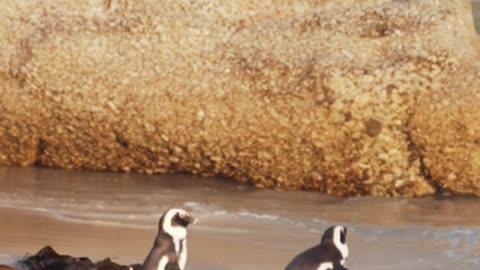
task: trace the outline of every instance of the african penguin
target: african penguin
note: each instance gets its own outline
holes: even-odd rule
[[[143,270],[184,270],[187,259],[187,225],[196,223],[197,219],[193,218],[189,213],[182,209],[173,208],[166,211],[160,218],[158,232],[152,248],[145,260],[143,264]]]
[[[295,257],[287,266],[284,270],[310,270],[345,269],[344,266],[349,254],[348,246],[346,242],[347,228],[342,226],[332,226],[325,231],[321,239],[321,243],[303,252]]]

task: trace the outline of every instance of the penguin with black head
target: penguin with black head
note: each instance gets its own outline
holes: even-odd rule
[[[287,266],[284,270],[341,270],[346,269],[344,266],[349,254],[349,250],[346,242],[346,238],[348,229],[342,226],[332,226],[327,229],[322,236],[321,243],[297,255]]]
[[[191,224],[197,223],[197,219],[193,217],[186,211],[182,209],[173,208],[166,211],[160,219],[158,226],[158,232],[151,250],[143,263],[142,270],[184,270],[187,262],[187,227]]]
[[[191,223],[196,223],[197,219],[191,216],[186,210],[173,208],[163,213],[159,221],[157,234],[153,246],[143,264],[123,265],[118,264],[112,261],[108,258],[95,263],[86,257],[76,257],[58,254],[52,247],[46,246],[34,255],[28,256],[17,262],[18,268],[4,265],[0,265],[0,270],[15,270],[19,269],[26,270],[184,270],[187,260],[187,228]]]

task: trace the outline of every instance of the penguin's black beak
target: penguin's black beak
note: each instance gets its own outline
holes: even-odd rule
[[[198,223],[199,219],[190,215],[185,218],[185,219],[188,224],[194,224]]]
[[[173,219],[172,221],[172,225],[177,226],[188,227],[188,225],[197,223],[198,219],[188,214],[182,214],[184,215],[176,214]]]

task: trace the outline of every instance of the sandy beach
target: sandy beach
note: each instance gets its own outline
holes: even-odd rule
[[[155,230],[139,229],[128,227],[63,222],[40,213],[27,212],[4,208],[0,208],[0,215],[5,218],[0,225],[0,242],[4,244],[0,251],[1,255],[0,262],[7,263],[12,263],[28,253],[34,253],[47,244],[55,248],[58,252],[72,255],[85,256],[97,260],[109,257],[116,261],[127,264],[142,262],[150,248],[156,232]],[[295,253],[295,249],[298,245],[285,246],[285,242],[280,235],[281,230],[270,235],[265,235],[237,233],[222,233],[218,234],[193,228],[189,237],[189,269],[280,269],[288,263],[288,259]],[[307,242],[304,236],[296,237],[291,233],[285,232],[291,238]],[[245,230],[256,228],[245,223]],[[265,242],[268,238],[269,250],[265,250]]]
[[[5,218],[0,225],[0,240],[3,244],[0,251],[2,263],[12,263],[28,253],[34,253],[48,243],[60,253],[82,256],[87,256],[93,259],[97,260],[109,257],[118,262],[129,264],[143,261],[151,246],[156,230],[151,230],[128,228],[123,228],[119,226],[91,225],[82,223],[67,223],[41,214],[1,208],[0,215]],[[254,241],[244,241],[238,240],[234,248],[228,248],[230,240],[218,236],[199,233],[194,230],[189,239],[190,250],[189,261],[190,269],[227,269],[224,265],[234,265],[244,269],[277,269],[285,263],[287,252],[277,254],[285,256],[268,256],[269,252],[263,252],[261,256],[247,256],[243,251],[251,251],[256,248]],[[255,268],[250,267],[255,264]]]
[[[189,256],[188,269],[198,270],[207,269],[283,269],[290,259],[301,251],[318,243],[322,233],[327,227],[336,224],[346,225],[353,230],[348,239],[351,252],[348,268],[359,270],[402,270],[416,267],[427,270],[443,269],[474,270],[480,268],[480,206],[476,198],[425,198],[421,199],[337,198],[310,192],[288,192],[262,191],[216,178],[198,178],[187,175],[171,175],[157,176],[29,168],[0,168],[0,244],[0,263],[11,263],[28,253],[35,253],[45,245],[52,245],[58,252],[79,256],[88,256],[95,260],[110,257],[116,261],[127,264],[141,262],[151,247],[161,213],[168,207],[183,207],[199,218],[200,222],[189,229]]]

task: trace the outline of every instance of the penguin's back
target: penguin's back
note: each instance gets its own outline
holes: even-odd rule
[[[333,244],[325,244],[321,245],[318,245],[307,250],[297,255],[287,266],[284,270],[317,270],[318,266],[323,262],[340,262],[342,259],[341,253],[336,248]]]

